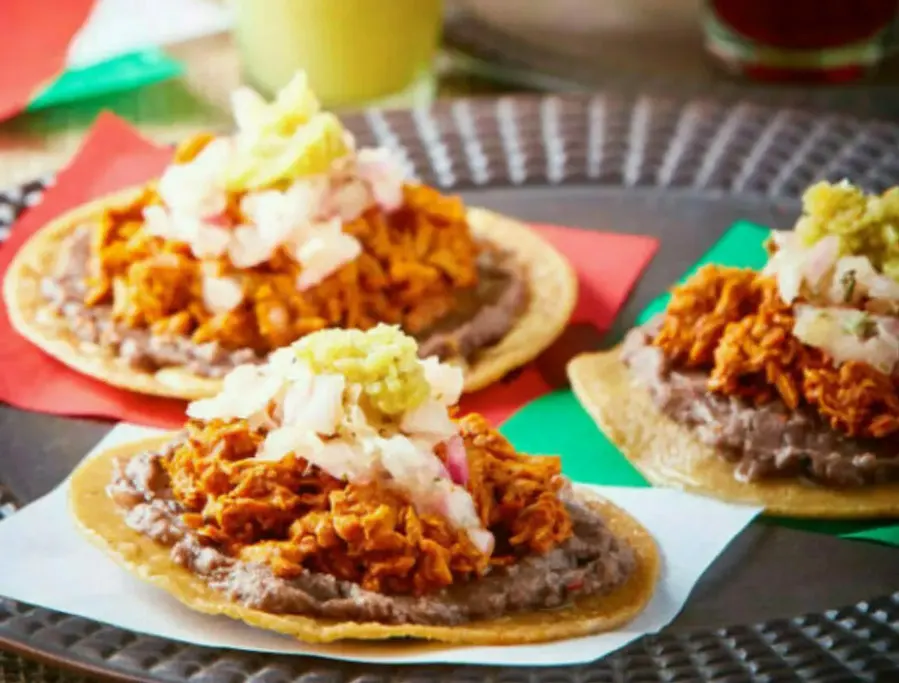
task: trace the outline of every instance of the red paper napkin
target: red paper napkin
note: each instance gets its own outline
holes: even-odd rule
[[[22,110],[47,86],[64,72],[69,46],[79,30],[87,20],[96,0],[0,0],[0,91],[0,120],[10,117]]]
[[[591,231],[548,225],[532,226],[562,251],[575,268],[579,281],[579,297],[571,322],[571,327],[589,327],[587,335],[596,338],[607,332],[634,285],[658,248],[658,240],[649,237]],[[524,405],[558,387],[551,383],[549,375],[562,373],[563,368],[546,368],[547,365],[561,365],[573,355],[571,348],[562,348],[555,354],[556,358],[540,367],[540,360],[527,366],[514,378],[493,385],[479,392],[464,397],[460,407],[463,412],[481,412],[496,426]],[[578,341],[564,345],[578,347]]]
[[[177,427],[183,423],[184,402],[146,396],[112,388],[71,370],[45,354],[12,331],[4,304],[0,307],[0,400],[24,410],[61,415],[108,418],[152,426]],[[29,210],[15,225],[7,242],[0,249],[0,274],[4,274],[15,251],[34,232],[56,216],[77,205],[110,192],[139,183],[159,174],[171,157],[171,150],[156,146],[140,137],[129,125],[111,114],[103,114],[89,133],[79,153],[45,193],[40,204]],[[534,226],[570,258],[581,278],[581,293],[574,321],[591,323],[598,331],[606,331],[637,278],[658,247],[652,238],[592,232],[551,226]],[[481,411],[497,423],[524,404],[549,390],[550,384],[535,367],[528,367],[512,381],[507,381],[465,398],[462,409]]]

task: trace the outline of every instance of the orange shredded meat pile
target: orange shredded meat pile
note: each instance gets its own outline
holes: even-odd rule
[[[571,520],[559,495],[563,482],[561,475],[561,460],[557,457],[535,457],[517,453],[508,441],[490,426],[485,418],[476,414],[468,414],[459,421],[468,454],[469,466],[469,480],[467,485],[483,525],[494,533],[497,543],[491,562],[498,565],[511,564],[523,554],[547,552],[568,538],[572,534]]]
[[[673,290],[660,331],[656,337],[655,342],[673,362],[688,368],[703,367],[712,365],[715,350],[727,325],[740,320],[757,308],[760,298],[760,294],[755,273],[736,269],[723,269],[707,265],[686,282]]]
[[[516,454],[508,442],[477,416],[460,420],[470,462],[469,487],[481,519],[495,535],[498,543],[492,556],[485,555],[474,546],[466,533],[450,525],[442,516],[419,514],[403,496],[379,483],[348,483],[334,478],[292,455],[278,462],[259,460],[253,457],[265,434],[250,430],[245,422],[187,423],[187,438],[163,458],[163,465],[170,478],[173,495],[184,509],[183,520],[201,539],[242,560],[267,563],[279,577],[292,578],[307,570],[326,573],[380,593],[420,595],[482,574],[490,564],[507,565],[526,554],[545,552],[571,536],[571,520],[558,494],[563,484],[558,458],[531,458]]]
[[[414,335],[450,311],[456,300],[454,291],[476,286],[478,277],[476,262],[479,248],[470,231],[461,199],[444,196],[427,186],[407,184],[404,189],[404,206],[389,215],[374,207],[343,228],[363,245],[361,255],[306,291],[298,291],[296,281],[302,266],[282,249],[268,261],[250,269],[236,270],[227,258],[197,260],[186,245],[150,235],[143,229],[143,208],[160,201],[151,187],[130,205],[106,211],[92,242],[86,303],[90,306],[112,305],[113,319],[134,328],[149,328],[154,334],[190,337],[195,343],[216,342],[228,349],[251,348],[261,353],[284,346],[311,332],[328,327],[368,329],[379,322],[398,324]],[[241,282],[245,300],[232,311],[213,315],[202,303],[202,276],[233,276]],[[182,162],[192,159],[211,138],[199,135],[181,147],[175,159]],[[239,224],[239,195],[231,196],[228,214]]]
[[[779,398],[793,410],[803,404],[813,407],[835,429],[853,437],[881,438],[899,432],[899,394],[896,383],[891,377],[864,363],[852,361],[836,366],[828,355],[819,349],[804,345],[793,335],[794,315],[791,306],[783,302],[778,293],[776,280],[751,271],[707,265],[686,283],[674,289],[659,332],[653,342],[679,367],[709,370],[710,391],[743,398],[758,405]]]

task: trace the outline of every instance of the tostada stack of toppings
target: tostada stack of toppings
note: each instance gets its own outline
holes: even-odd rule
[[[238,130],[232,137],[196,136],[181,145],[159,181],[82,207],[41,230],[21,251],[6,277],[5,292],[12,322],[20,332],[60,360],[109,383],[146,392],[190,398],[214,394],[225,374],[238,365],[263,361],[270,352],[315,331],[334,327],[367,329],[380,322],[399,325],[418,340],[423,353],[457,361],[467,367],[466,390],[482,386],[538,354],[561,332],[574,305],[577,284],[563,257],[526,227],[487,211],[467,210],[460,200],[406,179],[402,168],[386,149],[356,148],[353,138],[334,115],[322,111],[300,74],[269,104],[248,88],[234,93],[233,108]]]
[[[770,259],[762,272],[707,265],[674,291],[666,312],[628,335],[619,354],[589,357],[574,362],[571,372],[586,404],[649,479],[765,504],[773,511],[814,516],[873,516],[899,513],[899,391],[899,188],[872,197],[845,182],[836,185],[822,182],[809,188],[803,198],[804,212],[792,232],[774,232],[767,244]],[[595,396],[599,390],[623,395],[625,385],[641,387],[625,408]],[[650,397],[659,418],[643,417]]]
[[[220,394],[190,404],[185,430],[151,445],[137,443],[86,461],[72,477],[73,511],[83,528],[121,562],[198,610],[225,614],[309,640],[411,636],[459,642],[530,642],[601,631],[627,621],[644,607],[652,592],[658,564],[654,543],[642,527],[616,507],[571,485],[561,476],[559,458],[520,455],[477,414],[453,420],[450,410],[462,391],[461,371],[430,356],[421,361],[415,341],[395,327],[380,325],[368,331],[323,330],[274,353],[265,365],[239,367],[227,376]]]

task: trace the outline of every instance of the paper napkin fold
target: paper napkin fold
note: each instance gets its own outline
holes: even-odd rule
[[[0,400],[23,409],[51,414],[105,418],[173,428],[183,423],[183,402],[149,397],[109,387],[69,369],[50,358],[12,331],[4,305],[0,309]],[[39,205],[27,211],[13,228],[7,241],[0,249],[0,276],[4,273],[16,249],[41,226],[72,207],[118,189],[143,182],[160,173],[172,153],[141,138],[131,127],[111,114],[103,114],[90,132],[81,150],[45,194]],[[553,226],[534,226],[570,258],[579,273],[581,292],[574,320],[582,325],[574,329],[597,336],[608,329],[630,290],[658,246],[653,238],[604,233]],[[464,399],[463,409],[482,411],[497,424],[522,405],[550,390],[553,374],[538,363],[523,369],[499,384]],[[561,369],[571,350],[553,348],[555,369]]]
[[[30,111],[147,85],[180,75],[184,67],[159,49],[164,46],[221,32],[231,26],[231,11],[221,3],[209,0],[17,0],[0,1],[0,65],[0,121],[26,109]]]
[[[93,10],[95,0],[28,0],[24,1],[0,2],[0,26],[2,33],[0,50],[0,121],[22,110],[64,71],[70,44]]]

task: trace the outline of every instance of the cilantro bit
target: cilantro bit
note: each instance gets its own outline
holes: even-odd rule
[[[846,323],[844,327],[845,331],[853,335],[862,340],[871,339],[877,335],[877,323],[867,313],[859,312],[858,314],[847,319]]]
[[[844,302],[848,302],[852,300],[855,289],[857,283],[855,270],[847,270],[840,278],[840,286],[842,287],[843,299]]]

